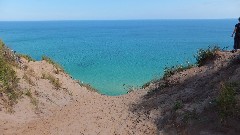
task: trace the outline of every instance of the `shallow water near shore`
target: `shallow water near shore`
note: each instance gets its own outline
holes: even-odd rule
[[[119,95],[124,94],[132,87],[139,87],[151,79],[158,78],[163,75],[164,67],[179,64],[184,64],[188,61],[192,63],[195,62],[194,56],[199,48],[206,48],[210,45],[218,45],[221,47],[228,47],[232,49],[233,43],[233,39],[230,37],[235,24],[237,21],[229,19],[227,20],[152,20],[122,21],[60,21],[38,22],[0,22],[0,38],[11,48],[20,53],[27,54],[40,61],[42,55],[46,55],[62,65],[66,71],[74,78],[90,84],[97,89],[103,94],[110,95]]]

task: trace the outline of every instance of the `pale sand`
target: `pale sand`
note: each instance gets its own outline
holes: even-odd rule
[[[55,69],[53,66],[44,61],[38,62],[28,62],[23,59],[24,65],[28,67],[27,70],[16,69],[19,79],[23,77],[24,73],[30,76],[31,80],[36,84],[33,86],[28,83],[23,79],[20,80],[20,85],[21,89],[30,89],[34,96],[38,101],[38,108],[34,107],[30,102],[30,99],[26,96],[23,97],[14,108],[15,113],[11,114],[5,112],[3,106],[0,106],[2,108],[0,112],[0,134],[13,134],[32,135],[36,134],[43,135],[43,134],[50,135],[77,135],[81,134],[88,135],[107,135],[116,134],[123,135],[134,134],[139,135],[152,134],[156,134],[156,126],[146,118],[140,117],[129,110],[132,104],[138,101],[141,96],[147,92],[145,91],[140,91],[128,94],[128,95],[116,97],[112,97],[101,95],[95,92],[92,92],[81,86],[75,81],[71,79],[68,75],[62,72],[59,75],[54,73]],[[41,79],[42,73],[49,73],[58,78],[62,84],[62,88],[57,91],[49,81],[50,80]]]

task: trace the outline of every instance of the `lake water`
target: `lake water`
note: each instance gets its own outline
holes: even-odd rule
[[[227,20],[147,20],[125,21],[70,21],[14,22],[0,22],[0,38],[11,48],[20,53],[27,54],[40,61],[42,55],[46,55],[62,65],[66,71],[74,78],[90,84],[97,89],[103,94],[112,95],[118,95],[125,94],[131,86],[138,87],[142,85],[146,82],[152,79],[161,77],[166,66],[172,66],[178,64],[184,64],[188,61],[195,62],[194,56],[199,48],[206,48],[210,45],[218,45],[221,47],[229,47],[231,50],[233,45],[233,39],[230,37],[236,22],[238,21],[229,19]]]

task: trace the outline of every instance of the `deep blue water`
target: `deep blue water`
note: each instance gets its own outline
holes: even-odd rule
[[[154,78],[160,77],[163,73],[165,66],[172,66],[178,64],[185,64],[186,61],[195,62],[194,57],[198,49],[207,47],[210,45],[218,45],[222,47],[228,47],[232,50],[233,42],[231,37],[230,37],[235,24],[238,21],[230,20],[153,20],[123,21],[60,21],[38,22],[0,22],[0,38],[11,48],[20,53],[27,54],[40,61],[42,55],[46,55],[52,58],[63,66],[68,73],[75,78],[89,84],[98,89],[101,93],[109,95],[116,95],[125,94],[130,86],[137,87]]]

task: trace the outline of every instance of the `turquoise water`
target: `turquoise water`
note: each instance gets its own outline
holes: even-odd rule
[[[228,47],[232,50],[233,40],[230,36],[236,21],[234,20],[148,20],[139,20],[137,21],[63,21],[41,22],[0,22],[0,38],[11,48],[21,53],[27,54],[40,61],[42,55],[47,55],[62,65],[71,76],[86,83],[90,84],[104,94],[111,95],[118,95],[125,94],[130,86],[137,87],[154,78],[160,77],[163,73],[165,66],[172,66],[178,64],[184,64],[186,61],[195,62],[193,56],[199,48],[205,48],[211,45],[218,45],[222,47]]]

